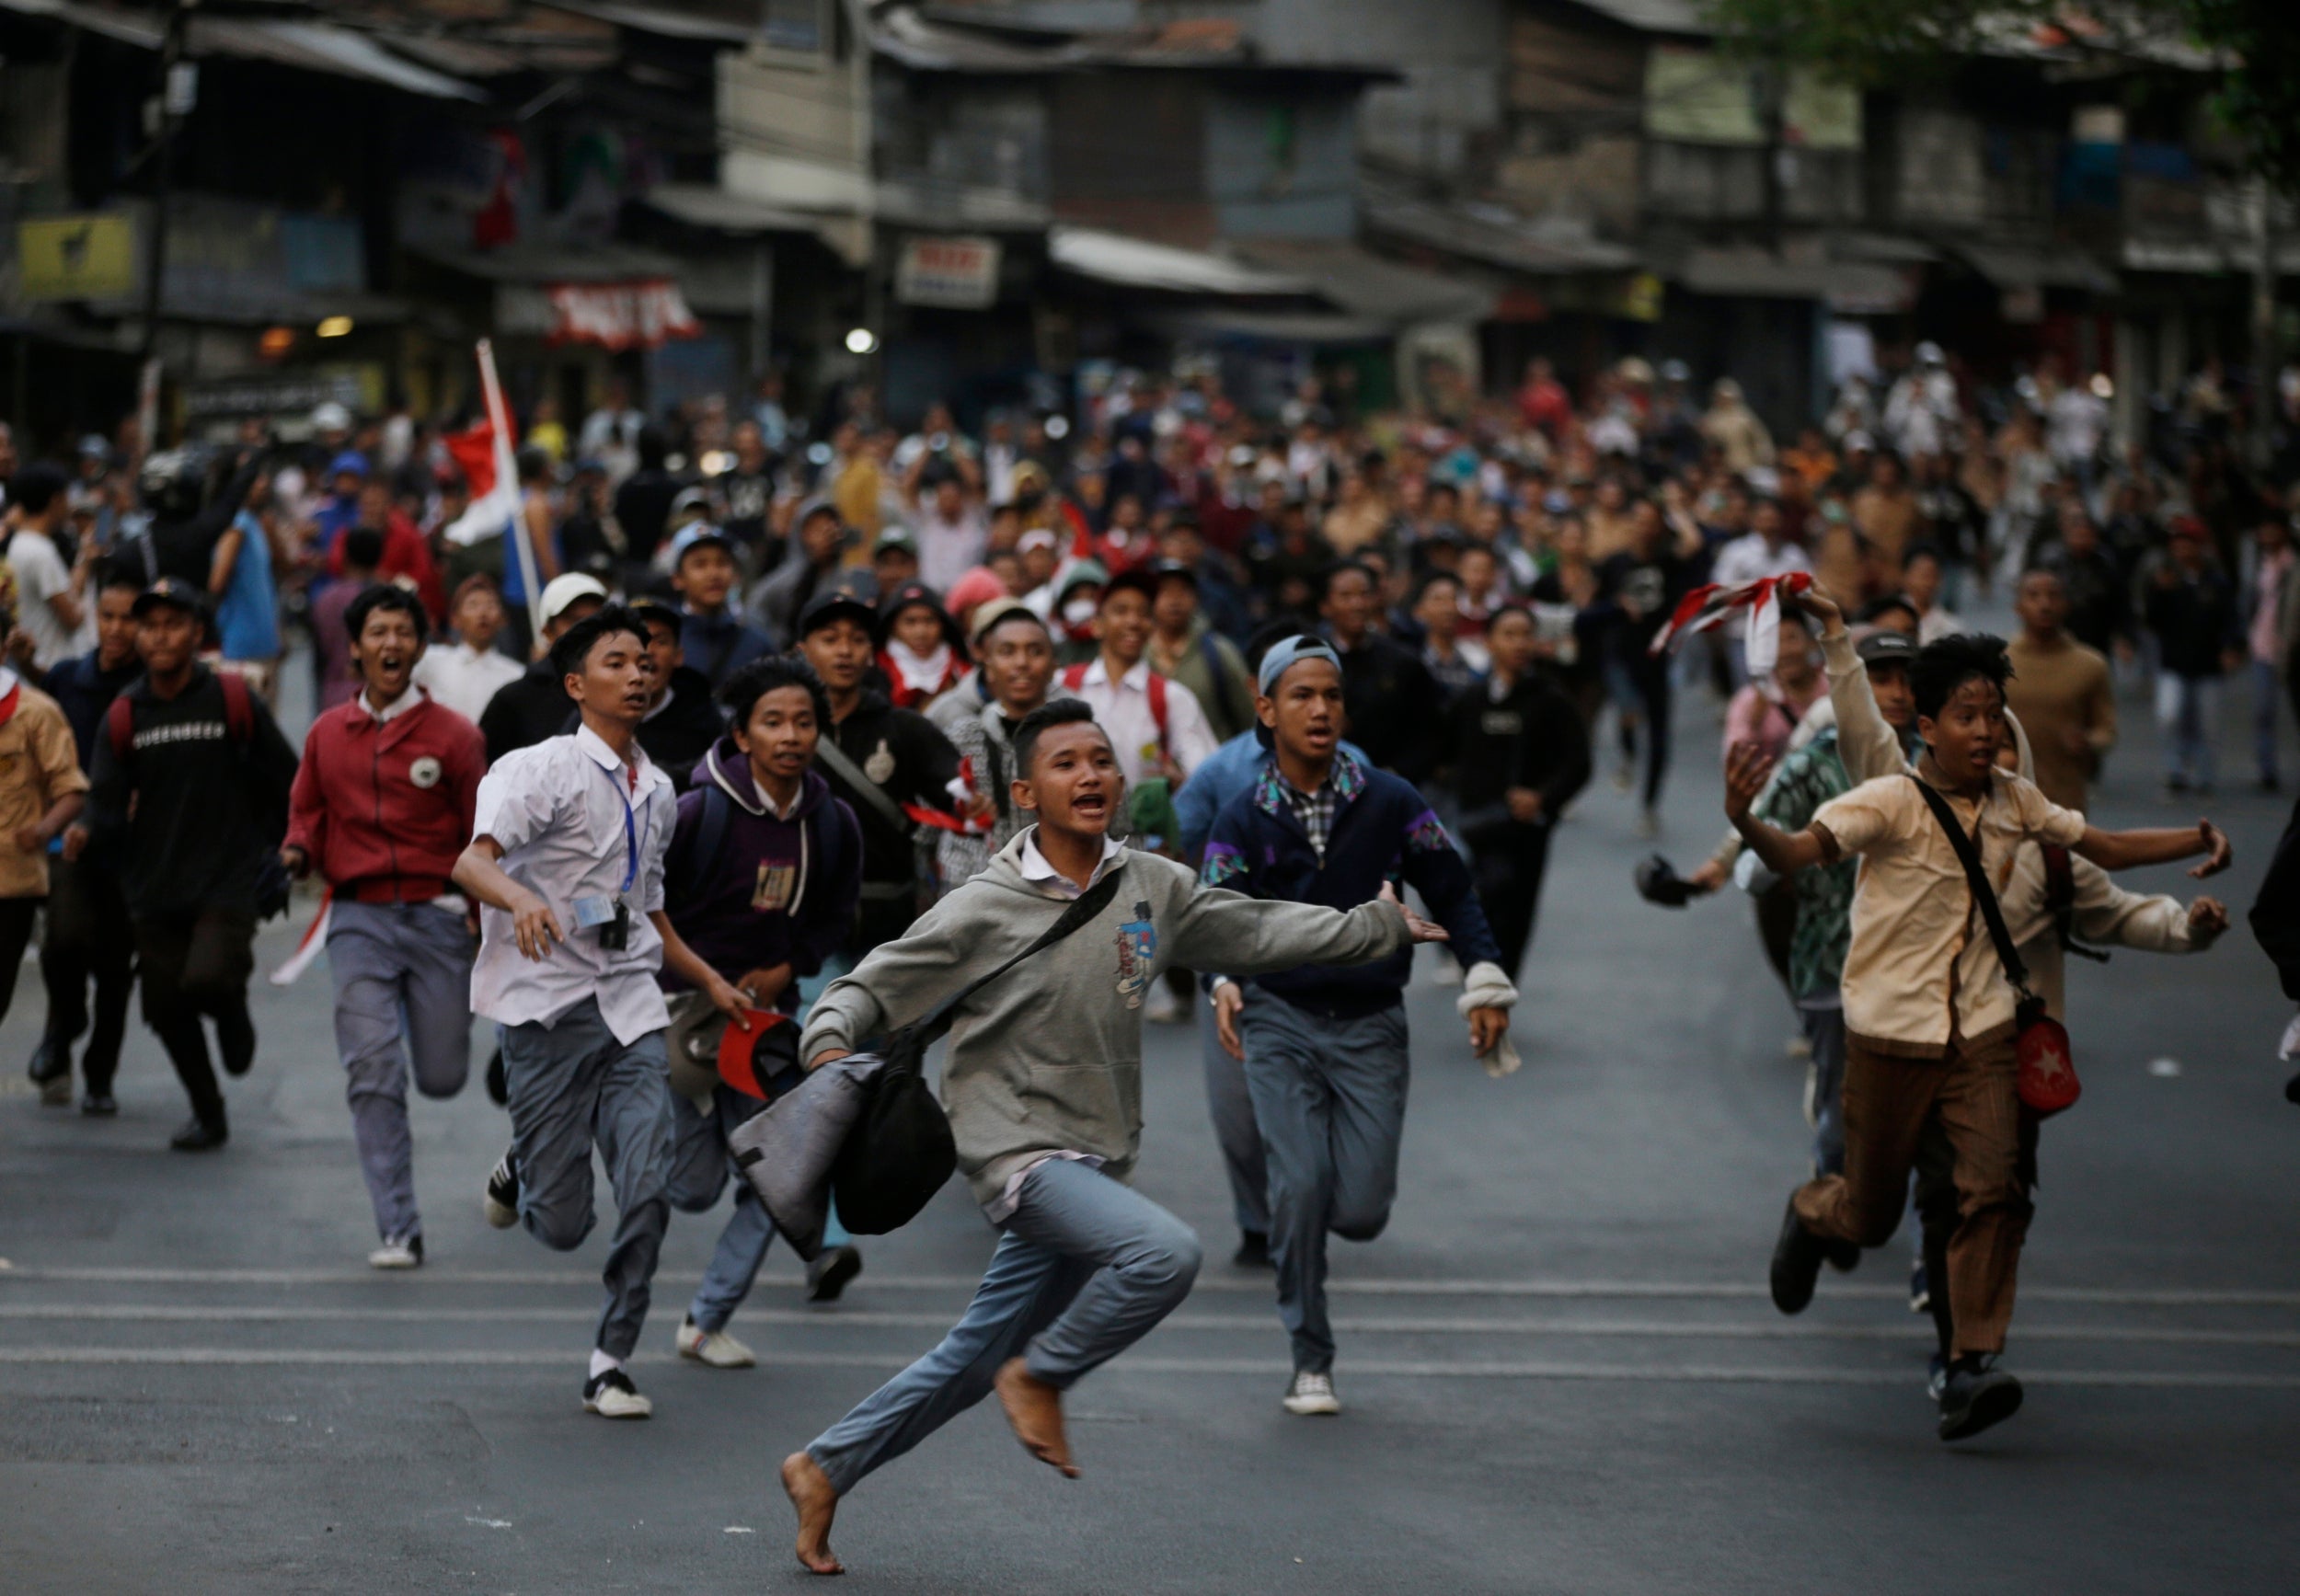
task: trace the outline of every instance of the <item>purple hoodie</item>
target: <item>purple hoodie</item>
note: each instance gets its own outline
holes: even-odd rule
[[[664,863],[665,905],[673,927],[698,957],[727,979],[788,961],[796,977],[813,975],[851,933],[857,903],[862,859],[859,828],[850,809],[812,768],[805,774],[795,814],[786,821],[770,812],[754,784],[747,760],[730,736],[719,739],[695,769],[693,788],[679,799],[676,828]],[[714,859],[695,859],[709,803],[730,806]],[[665,991],[685,990],[687,983],[666,968],[658,979]],[[797,1008],[797,980],[785,989],[779,1006],[788,1013]]]

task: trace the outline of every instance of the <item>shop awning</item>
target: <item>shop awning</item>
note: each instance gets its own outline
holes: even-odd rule
[[[1306,280],[1319,295],[1351,315],[1396,327],[1426,322],[1477,322],[1491,315],[1501,294],[1496,283],[1425,270],[1382,258],[1344,241],[1271,239],[1240,243],[1236,250],[1253,264]]]
[[[787,233],[815,234],[822,223],[822,216],[780,207],[712,185],[689,183],[657,184],[645,194],[643,203],[689,225],[736,235]]]
[[[2033,248],[1995,245],[1957,244],[1953,251],[1997,287],[2007,289],[2061,288],[2111,294],[2120,288],[2119,280],[2087,254],[2074,248],[2049,246]]]
[[[1697,249],[1690,252],[1671,277],[1693,293],[1718,297],[1770,298],[1826,301],[1834,309],[1853,314],[1885,314],[1908,308],[1915,299],[1915,269],[1813,257],[1781,257],[1762,249]]]
[[[1288,297],[1316,293],[1315,285],[1300,277],[1266,270],[1223,256],[1087,228],[1058,224],[1049,231],[1049,258],[1055,266],[1075,274],[1118,286],[1173,293],[1247,297]]]
[[[187,43],[192,56],[228,55],[364,80],[423,97],[485,103],[489,97],[477,86],[391,53],[365,33],[327,22],[282,19],[193,16]],[[166,37],[166,14],[83,4],[76,0],[0,0],[0,10],[51,20],[145,50],[159,51]]]
[[[409,245],[408,254],[456,271],[493,282],[539,285],[561,282],[615,282],[676,275],[680,262],[669,254],[627,244],[607,243],[581,247],[542,242],[514,244],[486,250]]]
[[[1445,203],[1420,198],[1397,186],[1369,181],[1362,189],[1362,210],[1367,229],[1399,240],[1519,273],[1549,276],[1637,270],[1639,260],[1634,250],[1598,240],[1576,227],[1532,221],[1499,206],[1478,202]]]

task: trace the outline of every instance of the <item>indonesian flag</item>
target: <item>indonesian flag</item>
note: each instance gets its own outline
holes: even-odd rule
[[[1685,637],[1715,627],[1737,613],[1747,614],[1747,667],[1753,677],[1771,671],[1777,659],[1779,622],[1782,598],[1807,591],[1812,583],[1809,573],[1799,571],[1731,586],[1706,584],[1688,592],[1652,640],[1649,651],[1655,656],[1673,649]]]
[[[483,419],[463,432],[447,434],[443,441],[469,484],[470,499],[466,512],[443,531],[447,541],[468,547],[504,534],[521,509],[521,498],[508,439],[500,439],[492,421]]]

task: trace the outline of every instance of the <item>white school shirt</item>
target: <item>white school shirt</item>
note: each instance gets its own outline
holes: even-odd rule
[[[1057,684],[1053,696],[1072,695],[1087,703],[1111,741],[1121,773],[1131,786],[1159,774],[1160,734],[1147,697],[1151,670],[1146,659],[1138,661],[1113,685],[1104,660],[1098,653],[1087,668],[1081,685],[1074,690]],[[1169,679],[1167,683],[1167,749],[1187,777],[1218,747],[1196,697],[1187,687]]]
[[[464,642],[430,647],[415,667],[411,679],[441,705],[477,724],[498,690],[524,674],[519,662],[494,649],[476,649]]]
[[[595,996],[606,1025],[623,1045],[667,1026],[670,1017],[656,979],[662,960],[662,941],[647,915],[664,907],[663,865],[677,817],[671,780],[634,743],[636,789],[627,765],[586,726],[504,756],[482,780],[477,800],[474,834],[490,836],[504,849],[503,870],[546,901],[566,936],[541,962],[530,961],[518,949],[512,914],[489,906],[482,909],[480,947],[472,970],[472,1011],[505,1025],[540,1022],[547,1028],[586,998]],[[627,947],[619,953],[602,948],[598,929],[577,929],[574,904],[578,898],[617,895],[631,867],[629,835],[638,843],[636,870],[625,899],[632,911]]]

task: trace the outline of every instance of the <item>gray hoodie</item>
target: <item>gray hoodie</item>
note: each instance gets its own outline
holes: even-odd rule
[[[1011,1175],[1052,1154],[1073,1151],[1100,1159],[1108,1174],[1127,1180],[1137,1156],[1141,1126],[1140,999],[1170,965],[1249,975],[1313,962],[1371,963],[1404,946],[1409,935],[1400,909],[1376,901],[1345,912],[1310,905],[1251,900],[1230,890],[1201,887],[1186,866],[1128,849],[1111,867],[1124,878],[1101,915],[973,996],[956,1013],[941,1081],[962,1171],[980,1203],[997,1200]],[[1019,873],[1027,831],[1007,844],[983,872],[945,897],[897,941],[880,946],[817,1000],[800,1042],[803,1060],[828,1049],[857,1050],[864,1039],[921,1018],[936,1003],[1029,946],[1060,916],[1067,901],[1043,893]]]

